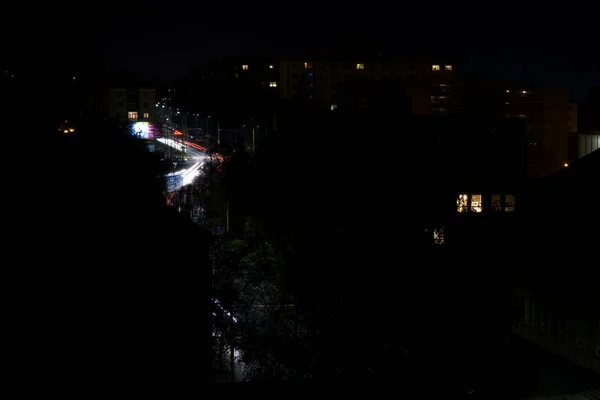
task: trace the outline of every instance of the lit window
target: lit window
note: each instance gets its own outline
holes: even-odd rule
[[[150,113],[146,112],[143,114],[143,118],[148,119],[149,118],[149,114]]]
[[[362,63],[357,63],[356,65],[356,69],[359,70],[364,70],[365,68],[364,64]]]
[[[505,200],[505,211],[510,212],[514,211],[515,209],[515,196],[513,195],[507,194]]]
[[[249,66],[247,65],[242,65],[242,70],[248,70],[249,68]]]
[[[473,194],[471,197],[471,211],[474,212],[482,212],[482,195],[480,194]]]
[[[448,71],[452,71],[452,65],[445,65],[445,70]]]
[[[432,65],[432,71],[440,71],[440,65],[434,65],[436,64]]]
[[[468,203],[469,195],[467,194],[458,194],[457,199],[457,211],[460,212],[467,212],[468,210]]]
[[[138,112],[134,112],[136,111],[132,112],[128,112],[128,119],[131,121],[136,121],[138,118]]]
[[[271,87],[277,87],[277,82],[273,82],[275,81],[269,83],[270,88]]]
[[[304,63],[304,67],[305,69],[309,69],[313,68],[312,62],[306,62]]]
[[[444,244],[444,227],[439,227],[441,228],[434,228],[433,231],[433,240],[435,244]]]
[[[501,196],[502,195],[496,194],[491,196],[491,207],[492,211],[502,211]]]
[[[330,110],[334,111],[332,110],[336,110],[338,106],[336,105],[338,104],[331,104],[330,109]]]

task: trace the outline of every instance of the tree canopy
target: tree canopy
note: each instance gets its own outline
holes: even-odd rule
[[[65,135],[54,129],[45,131],[41,155],[34,159],[39,177],[26,188],[28,214],[19,225],[26,232],[29,251],[21,253],[20,264],[14,266],[14,288],[24,300],[18,304],[25,332],[18,339],[25,350],[17,362],[26,364],[27,356],[36,357],[37,366],[23,365],[26,376],[32,376],[38,367],[45,371],[42,378],[51,383],[87,388],[101,386],[107,388],[127,385],[151,392],[169,389],[202,376],[209,367],[200,360],[208,360],[210,326],[198,316],[209,313],[210,265],[208,259],[209,238],[205,231],[166,205],[160,160],[147,151],[144,142],[130,136],[125,126],[106,119],[79,120],[76,131]],[[185,251],[193,243],[194,252]]]

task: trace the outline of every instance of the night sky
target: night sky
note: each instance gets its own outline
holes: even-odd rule
[[[587,84],[600,85],[599,35],[590,16],[569,13],[566,6],[554,11],[546,9],[542,11],[502,3],[501,7],[486,3],[476,8],[441,8],[438,3],[427,3],[427,9],[408,8],[398,3],[394,7],[348,8],[333,8],[325,3],[303,2],[259,2],[260,9],[251,9],[256,2],[229,2],[216,7],[209,2],[188,3],[164,2],[153,3],[129,2],[125,7],[122,2],[101,8],[64,6],[59,11],[47,5],[48,11],[63,17],[64,22],[45,18],[44,12],[27,20],[27,26],[35,32],[35,36],[8,41],[8,48],[20,59],[33,60],[23,52],[24,45],[43,57],[35,62],[53,69],[71,69],[80,64],[95,63],[138,71],[165,82],[184,75],[189,64],[223,56],[259,52],[275,54],[282,50],[293,54],[315,49],[325,49],[341,43],[353,43],[357,38],[378,43],[399,52],[437,54],[453,62],[457,71],[482,71],[498,77],[550,86],[567,86],[576,100],[584,100]],[[15,26],[3,26],[3,41],[17,32],[24,32],[15,22]]]

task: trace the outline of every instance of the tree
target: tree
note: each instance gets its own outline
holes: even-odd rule
[[[229,211],[230,233],[219,237],[213,255],[215,288],[226,308],[240,318],[231,336],[244,352],[246,363],[253,367],[253,377],[263,379],[297,379],[309,377],[317,381],[402,382],[403,386],[417,388],[431,380],[431,360],[439,356],[441,345],[447,358],[455,362],[439,387],[464,395],[481,377],[475,373],[485,360],[478,351],[482,343],[495,343],[502,332],[490,320],[473,319],[474,297],[491,306],[487,293],[500,294],[500,279],[483,280],[483,273],[475,280],[487,283],[475,288],[453,269],[439,267],[448,264],[460,264],[456,254],[432,243],[433,235],[424,229],[438,227],[443,212],[431,209],[440,206],[439,198],[445,198],[444,182],[439,176],[439,152],[433,149],[422,159],[412,156],[408,147],[383,148],[375,154],[376,169],[369,157],[357,157],[357,135],[370,129],[386,131],[391,137],[402,136],[402,130],[413,128],[405,121],[365,118],[376,114],[355,113],[353,120],[331,113],[282,116],[281,130],[259,146],[254,155],[237,152],[223,165],[223,175],[216,179],[212,190],[219,195],[219,206]],[[479,335],[474,339],[461,330],[445,331],[445,326],[468,326]],[[313,147],[303,146],[306,135],[317,138]],[[493,318],[502,321],[502,308],[494,308]],[[492,332],[474,328],[483,322]],[[424,182],[415,179],[416,171],[427,178]],[[438,200],[420,199],[422,192]],[[254,307],[272,303],[279,305],[275,307]]]

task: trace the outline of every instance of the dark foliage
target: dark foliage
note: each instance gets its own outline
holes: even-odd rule
[[[35,381],[39,385],[96,391],[133,390],[137,393],[155,394],[187,389],[190,383],[208,375],[202,360],[209,360],[208,347],[210,326],[198,316],[208,313],[210,282],[206,234],[196,225],[166,207],[159,160],[146,151],[144,143],[130,137],[127,130],[111,120],[79,120],[76,132],[65,136],[55,129],[44,129],[31,162],[36,164],[36,176],[24,190],[26,201],[19,229],[24,235],[23,250],[11,268],[11,301],[15,315],[13,345],[16,351],[10,359],[11,369],[28,382]],[[193,242],[194,254],[185,250]]]

